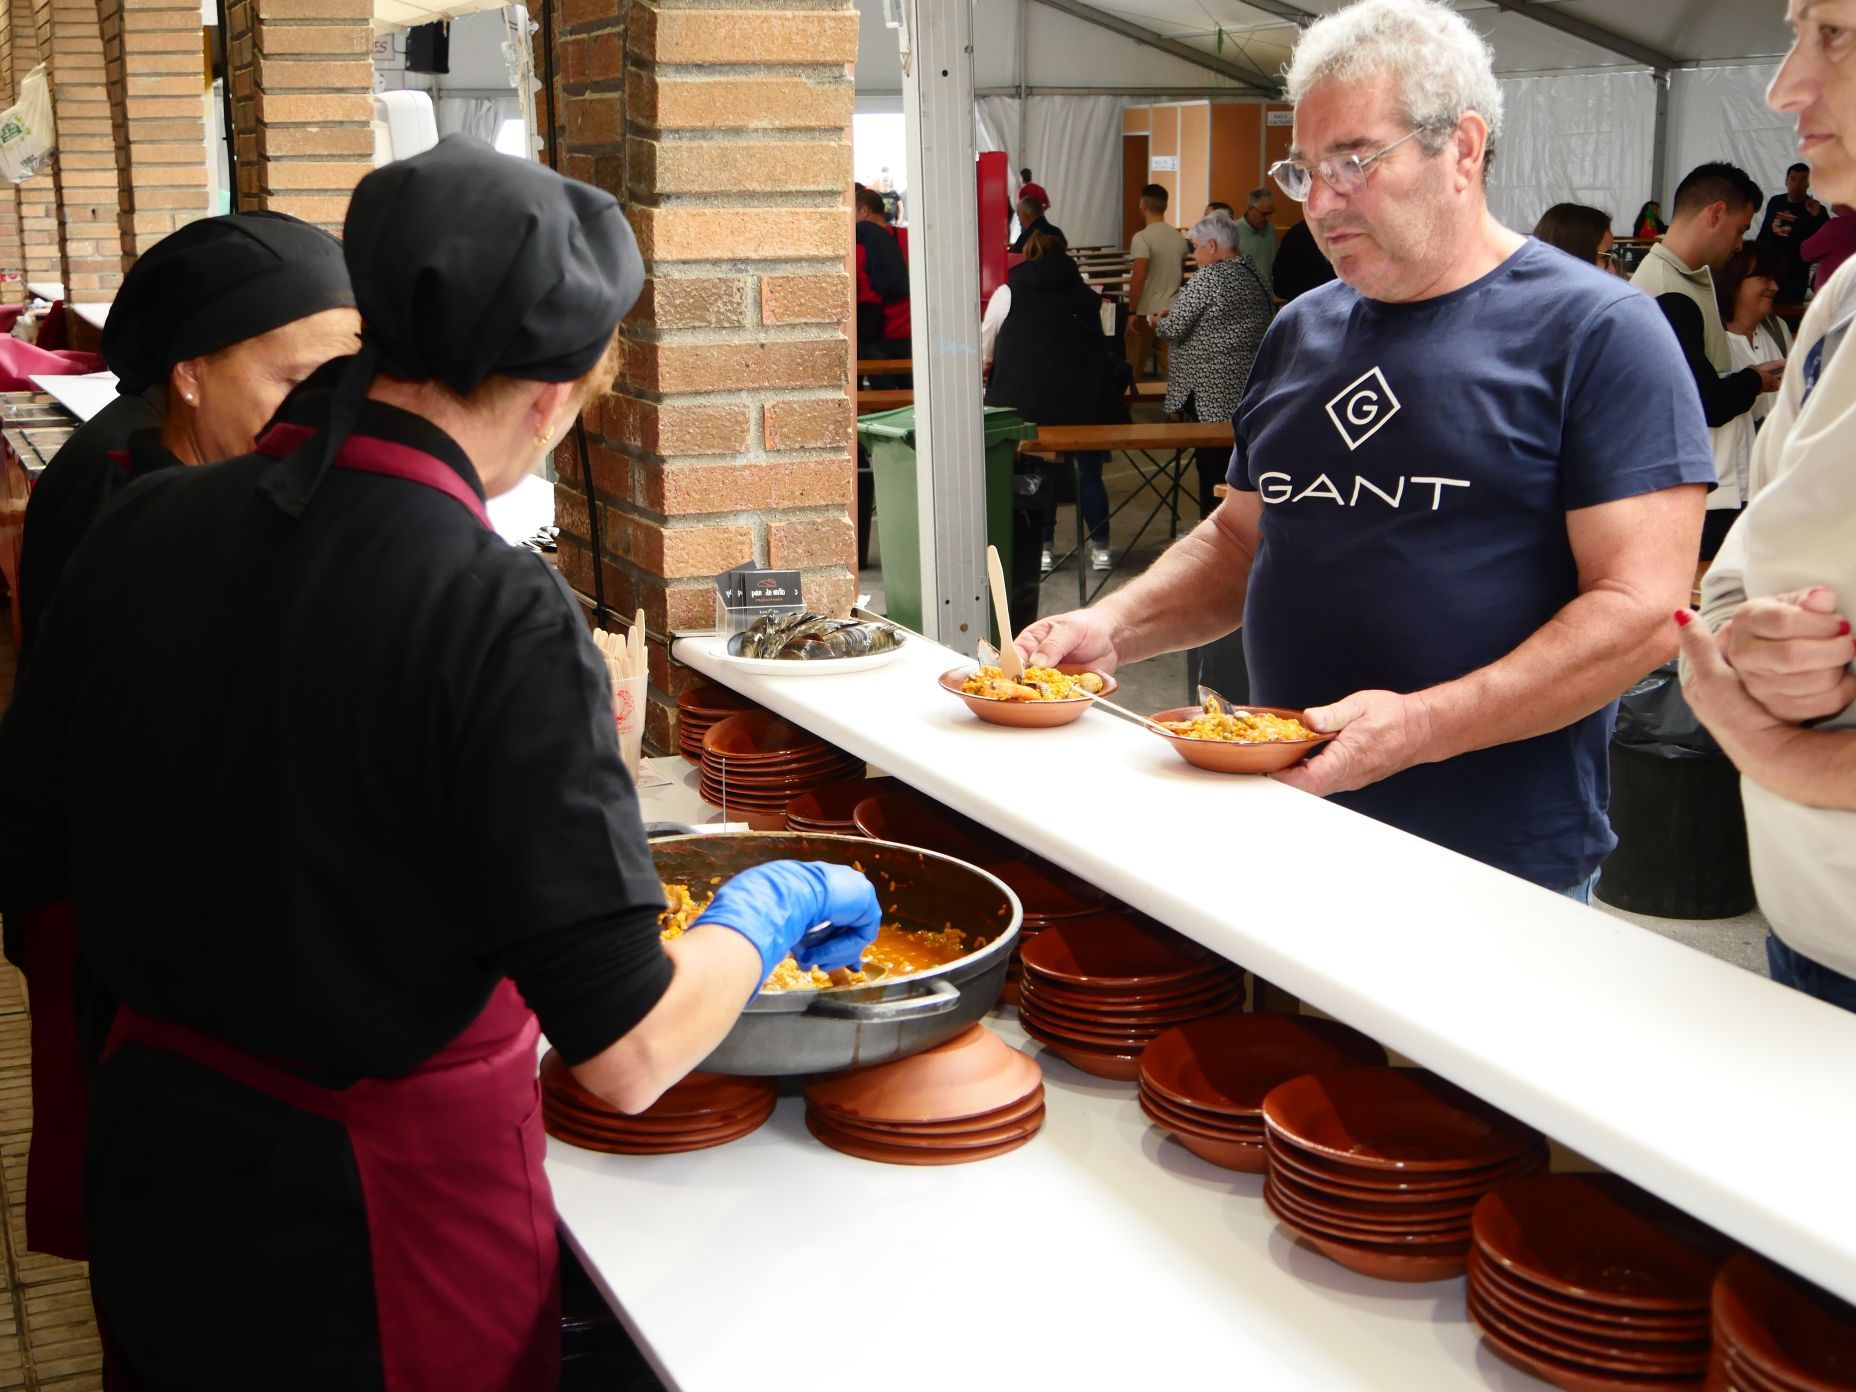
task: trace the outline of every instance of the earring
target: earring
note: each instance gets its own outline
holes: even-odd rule
[[[538,432],[533,439],[534,446],[538,451],[547,449],[549,437],[548,432]]]
[[[191,405],[195,404],[195,396],[191,393],[186,393],[182,395],[184,400],[187,404]]]

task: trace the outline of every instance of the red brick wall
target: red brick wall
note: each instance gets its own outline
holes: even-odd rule
[[[118,198],[118,255],[124,272],[142,252],[180,226],[207,214],[209,175],[204,149],[207,84],[198,4],[172,0],[99,0],[98,8],[109,87]]]
[[[20,239],[18,186],[10,186],[0,194],[0,270],[8,274],[24,273],[24,249]],[[8,14],[0,24],[0,104],[9,105],[16,99],[17,84],[14,80],[12,38],[12,26]],[[0,302],[17,303],[23,296],[23,287],[19,282],[9,283],[0,282]]]
[[[626,359],[616,395],[587,418],[591,471],[600,524],[605,599],[621,615],[643,606],[653,632],[711,623],[713,574],[748,560],[803,571],[806,601],[817,610],[845,613],[854,598],[854,456],[847,334],[852,290],[844,266],[853,231],[844,195],[851,181],[849,131],[858,18],[848,2],[796,10],[701,2],[656,6],[632,0],[562,0],[556,13],[555,58],[561,168],[618,193],[637,233],[649,275],[644,297],[626,324]],[[594,565],[585,485],[572,439],[557,455],[561,568],[578,590],[592,594]],[[651,739],[670,748],[673,696],[692,681],[654,652]]]
[[[228,0],[228,60],[232,75],[238,170],[235,205],[242,210],[271,210],[290,213],[339,234],[352,188],[372,169],[373,82],[371,4],[362,0]]]

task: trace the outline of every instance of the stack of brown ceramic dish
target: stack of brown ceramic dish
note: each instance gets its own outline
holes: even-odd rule
[[[1103,1077],[1132,1082],[1138,1075],[1140,1053],[1155,1037],[1176,1026],[1242,1006],[1245,990],[1243,970],[1171,931],[1122,916],[1102,914],[1053,922],[1021,949],[1020,1020],[1027,1033],[1079,1069]]]
[[[1104,892],[1050,862],[1035,858],[1024,860],[995,861],[982,866],[1009,886],[1019,898],[1023,914],[1019,936],[1009,965],[1003,996],[1007,1003],[1017,1005],[1022,974],[1021,952],[1024,944],[1051,925],[1112,912],[1122,907]]]
[[[1856,1308],[1750,1253],[1740,1253],[1725,1263],[1714,1281],[1711,1302],[1714,1354],[1706,1384],[1707,1392],[1850,1392],[1856,1388]]]
[[[769,712],[756,710],[733,715],[715,724],[703,737],[701,795],[706,802],[723,810],[725,817],[745,820],[755,830],[784,830],[789,801],[805,792],[864,774],[863,761]]]
[[[1543,1175],[1508,1183],[1482,1199],[1474,1211],[1467,1297],[1469,1313],[1490,1346],[1510,1361],[1570,1392],[1696,1392],[1710,1359],[1709,1298],[1711,1285],[1729,1249],[1720,1236],[1617,1176],[1598,1174]]]
[[[893,778],[854,778],[823,786],[795,797],[787,806],[786,828],[796,832],[822,833],[852,836],[860,835],[853,814],[858,804],[873,796],[884,793],[897,786]]]
[[[669,1089],[648,1109],[635,1115],[622,1114],[579,1085],[557,1053],[549,1049],[540,1066],[544,1125],[549,1135],[582,1149],[623,1154],[667,1154],[710,1148],[744,1137],[762,1125],[773,1111],[777,1093],[774,1080],[693,1073]]]
[[[1044,1116],[1042,1073],[1036,1061],[1007,1045],[980,1024],[953,1039],[912,1057],[814,1082],[806,1089],[808,1130],[825,1145],[860,1159],[906,1165],[950,1165],[992,1158],[1023,1146],[1040,1130]]]
[[[883,791],[858,804],[852,813],[857,830],[869,838],[894,842],[946,854],[975,865],[986,865],[1023,858],[1024,852],[1011,841],[909,787]]]
[[[1302,1075],[1354,1065],[1385,1064],[1386,1054],[1376,1042],[1339,1022],[1297,1015],[1229,1013],[1167,1030],[1146,1047],[1139,1059],[1140,1103],[1147,1116],[1199,1157],[1226,1168],[1254,1173],[1266,1172],[1262,1100],[1275,1086]]]
[[[677,698],[679,753],[690,762],[700,764],[703,756],[702,741],[708,730],[721,721],[735,714],[761,709],[756,703],[726,688],[714,685],[703,685],[682,694]]]
[[[1470,1247],[1470,1214],[1483,1195],[1505,1182],[1533,1174],[1546,1166],[1547,1150],[1539,1134],[1427,1071],[1363,1066],[1300,1077],[1270,1090],[1262,1105],[1268,1161],[1264,1200],[1281,1223],[1331,1259],[1354,1271],[1387,1280],[1428,1281],[1463,1272]]]

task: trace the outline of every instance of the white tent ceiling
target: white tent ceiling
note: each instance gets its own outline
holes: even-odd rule
[[[1321,14],[1343,7],[1342,0],[1056,0],[977,0],[975,11],[976,87],[982,91],[1018,86],[1119,90],[1220,88],[1272,84],[1288,57],[1298,31],[1294,22],[1273,11]],[[1647,61],[1541,21],[1545,18],[1592,26],[1632,46],[1663,55],[1679,66],[1775,59],[1788,45],[1784,0],[1452,0],[1491,42],[1502,75],[1648,66]],[[859,0],[864,22],[858,73],[859,90],[875,94],[901,90],[895,36],[883,26],[881,0]],[[1074,16],[1079,8],[1137,28],[1236,71],[1216,72]],[[1025,6],[1027,68],[1019,74],[1019,5]]]

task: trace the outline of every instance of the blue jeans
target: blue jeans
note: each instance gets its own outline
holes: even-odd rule
[[[1856,1012],[1856,980],[1796,952],[1774,935],[1769,934],[1766,943],[1766,951],[1772,980],[1844,1009]]]
[[[1592,893],[1601,873],[1596,869],[1587,879],[1570,888],[1559,891],[1563,896],[1582,904],[1590,905],[1592,901]]]
[[[1099,548],[1109,544],[1107,494],[1102,475],[1103,467],[1110,457],[1107,453],[1091,452],[1070,456],[1079,466],[1080,505],[1084,522],[1088,529],[1091,543]],[[1043,539],[1046,546],[1054,543],[1056,520],[1054,510],[1045,513]]]

